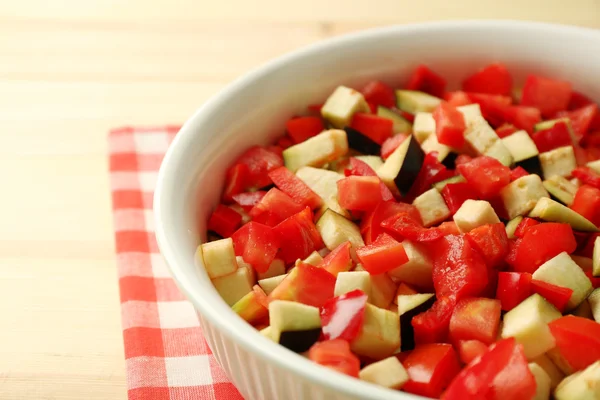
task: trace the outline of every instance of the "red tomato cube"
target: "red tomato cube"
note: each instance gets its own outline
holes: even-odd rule
[[[488,345],[494,342],[497,338],[500,321],[501,305],[499,300],[484,298],[466,298],[458,302],[454,310],[450,321],[449,330],[449,336],[451,341],[457,344],[461,341],[466,340],[477,340]]]
[[[434,72],[424,65],[420,65],[415,69],[414,74],[410,77],[405,89],[412,90],[418,90],[440,98],[444,96],[446,85],[446,80],[442,77]]]
[[[352,353],[348,342],[344,340],[338,339],[336,340],[329,340],[315,343],[310,349],[308,354],[309,359],[321,365],[350,376],[358,377],[360,366],[360,361],[357,356]]]
[[[408,262],[408,257],[402,245],[387,234],[383,233],[372,243],[356,250],[357,256],[365,269],[370,273],[374,275],[386,272],[402,265]]]
[[[239,228],[232,236],[232,238],[236,255],[240,256],[258,272],[262,273],[267,271],[270,265],[275,258],[280,244],[279,238],[275,233],[271,227],[252,221]]]
[[[357,337],[362,327],[364,316],[364,312],[368,297],[363,291],[357,289],[329,300],[322,306],[320,311],[323,337],[327,340],[342,339],[350,342]]]
[[[324,130],[324,125],[321,118],[308,116],[306,117],[299,117],[288,120],[286,124],[286,129],[289,135],[296,144],[304,141],[320,133]]]
[[[410,380],[401,388],[407,392],[423,396],[438,398],[451,381],[460,372],[460,364],[456,353],[452,346],[448,344],[435,343],[420,345],[410,352],[402,362],[409,376]]]
[[[532,277],[530,273],[507,272],[499,272],[498,277],[498,282],[496,295],[496,299],[500,300],[502,311],[510,311],[528,297],[531,295],[531,283]]]
[[[523,89],[521,104],[525,106],[530,106],[538,108],[543,116],[548,119],[558,112],[567,109],[571,95],[571,84],[568,82],[556,80],[534,75],[529,75],[526,79]]]
[[[484,93],[488,94],[510,96],[512,87],[512,78],[507,68],[502,63],[495,63],[487,66],[465,79],[462,86],[464,91],[471,92]]]
[[[442,102],[433,112],[433,117],[436,123],[436,134],[439,142],[448,146],[458,148],[462,147],[465,143],[464,132],[466,128],[463,114],[454,107],[446,102]]]
[[[482,199],[489,199],[499,194],[500,190],[510,182],[510,169],[502,164],[497,160],[493,158],[485,156],[481,156],[473,159],[472,161],[462,164],[457,167],[458,171],[464,176],[467,181]]]
[[[379,106],[379,105],[390,108],[396,106],[396,98],[394,90],[391,87],[380,81],[371,81],[363,88],[362,92],[366,101],[375,105]]]
[[[549,324],[550,329],[556,341],[556,346],[560,353],[574,371],[582,370],[591,364],[600,359],[600,325],[594,321],[585,318],[569,315],[553,321]]]

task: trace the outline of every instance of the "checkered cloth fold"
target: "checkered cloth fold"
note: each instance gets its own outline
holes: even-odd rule
[[[114,130],[109,134],[110,175],[120,292],[124,343],[127,373],[128,396],[130,400],[241,400],[241,396],[217,363],[206,343],[200,328],[197,315],[191,303],[186,300],[173,281],[158,249],[154,233],[152,202],[158,170],[166,150],[179,129],[176,125],[152,128],[125,128]]]

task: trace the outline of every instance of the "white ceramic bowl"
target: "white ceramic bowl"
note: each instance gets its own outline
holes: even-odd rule
[[[283,133],[284,122],[295,113],[302,112],[308,104],[321,102],[339,84],[359,87],[374,77],[396,85],[402,83],[417,64],[426,63],[447,78],[455,88],[462,78],[488,62],[497,60],[506,63],[519,83],[527,71],[571,81],[576,88],[600,101],[600,31],[545,24],[508,21],[459,21],[387,27],[327,40],[277,59],[241,77],[201,107],[181,129],[166,156],[160,171],[155,197],[156,232],[160,248],[179,286],[197,308],[206,338],[217,359],[246,399],[263,400],[413,399],[419,397],[374,386],[321,367],[264,338],[234,313],[220,298],[202,267],[195,264],[193,256],[198,243],[205,238],[205,222],[211,209],[218,203],[226,169],[245,149],[254,144],[267,144]]]

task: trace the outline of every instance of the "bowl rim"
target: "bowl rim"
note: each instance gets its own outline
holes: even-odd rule
[[[196,291],[176,262],[176,244],[171,240],[165,220],[170,212],[162,199],[169,196],[165,182],[177,171],[177,161],[196,133],[194,126],[217,111],[237,92],[243,89],[253,81],[306,56],[358,40],[372,40],[377,37],[406,32],[416,33],[435,30],[442,32],[481,29],[499,30],[518,29],[526,32],[530,30],[559,32],[563,34],[573,34],[585,36],[600,36],[600,31],[592,28],[553,23],[518,20],[491,19],[493,20],[462,20],[436,21],[377,27],[322,40],[282,55],[255,68],[237,78],[198,108],[195,112],[183,125],[175,137],[164,158],[158,174],[153,203],[155,223],[155,232],[159,249],[176,283],[206,320],[223,334],[250,353],[319,385],[336,392],[375,400],[395,398],[399,400],[426,398],[417,395],[376,386],[319,366],[315,368],[315,363],[296,354],[265,338],[254,328],[233,313],[226,315],[220,313]]]

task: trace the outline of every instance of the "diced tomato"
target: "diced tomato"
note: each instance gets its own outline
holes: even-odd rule
[[[505,257],[508,252],[508,239],[505,228],[503,223],[498,223],[494,224],[489,224],[480,226],[472,230],[466,234],[467,238],[483,257],[489,267],[498,267],[502,264]]]
[[[396,296],[405,295],[409,295],[418,294],[418,292],[414,289],[405,283],[401,282],[396,292]]]
[[[596,173],[595,171],[588,167],[579,167],[572,171],[572,176],[581,180],[585,184],[587,184],[600,189],[600,174]]]
[[[259,304],[263,306],[264,308],[264,315],[260,315],[262,316],[256,318],[257,320],[261,318],[262,317],[267,317],[268,315],[268,306],[270,301],[265,293],[261,287],[257,284],[252,287],[252,291],[253,291]]]
[[[280,167],[270,172],[269,176],[275,185],[283,192],[289,196],[298,203],[303,206],[307,206],[313,209],[320,207],[323,203],[322,199],[291,171],[285,167]]]
[[[530,175],[529,174],[529,172],[528,172],[523,168],[521,166],[517,166],[517,167],[511,170],[511,182],[516,180],[524,176]]]
[[[271,180],[268,176],[269,172],[278,167],[283,166],[283,160],[280,154],[260,146],[254,146],[249,149],[237,160],[235,164],[245,164],[248,168],[248,174],[244,189],[257,188],[261,188],[272,184]],[[237,193],[243,192],[242,190]]]
[[[281,240],[281,247],[279,253],[279,257],[287,264],[293,263],[298,259],[305,259],[310,253],[323,247],[323,243],[321,237],[312,220],[312,214],[309,208],[305,208],[304,210],[288,218],[275,226],[274,231]]]
[[[340,272],[345,272],[351,269],[353,264],[350,251],[351,247],[351,243],[347,241],[341,244],[328,254],[324,258],[318,266],[324,269],[333,275],[337,277]]]
[[[533,218],[525,217],[518,225],[515,231],[514,235],[517,237],[523,237],[526,230],[530,227],[539,224],[539,222]]]
[[[381,234],[385,231],[381,223],[394,215],[406,212],[409,219],[416,221],[422,228],[422,224],[419,212],[413,205],[403,203],[399,203],[391,201],[385,201],[378,204],[373,211],[369,213],[362,219],[360,229],[366,244],[370,244]]]
[[[271,188],[265,195],[250,211],[249,214],[255,221],[263,223],[270,226],[274,226],[285,219],[303,210],[303,207],[286,194],[276,188]]]
[[[516,249],[515,260],[511,265],[515,271],[532,273],[536,271],[539,266],[564,251],[570,254],[574,252],[577,246],[570,224],[556,223],[542,223],[530,227],[526,230]]]
[[[536,107],[516,106],[509,106],[504,109],[504,120],[520,129],[526,130],[530,135],[534,130],[534,126],[542,120],[540,111]]]
[[[509,311],[515,307],[528,297],[531,295],[531,283],[532,277],[530,273],[507,272],[499,272],[498,277],[498,283],[496,297],[501,303],[501,307],[503,311]]]
[[[433,280],[437,296],[447,296],[459,300],[465,297],[474,297],[479,296],[486,287],[488,280],[488,274],[487,267],[483,258],[464,235],[448,235],[443,238],[437,246],[433,269]]]
[[[417,344],[438,343],[447,341],[450,321],[456,303],[453,299],[446,297],[439,297],[430,309],[413,317],[411,323],[414,330],[415,341]]]
[[[503,187],[510,183],[510,169],[502,164],[494,158],[484,156],[476,158],[469,162],[458,166],[457,169],[477,193],[480,198],[484,199],[488,199],[497,195]]]
[[[597,237],[600,237],[600,233],[591,233],[593,234],[589,234],[587,239],[583,241],[583,243],[578,247],[577,254],[584,257],[593,258],[593,252],[595,241]]]
[[[282,156],[283,150],[284,149],[280,146],[276,144],[275,145],[271,145],[266,147],[267,150],[272,152],[280,156]]]
[[[586,270],[588,271],[584,271],[586,275],[592,284],[593,288],[596,288],[600,287],[600,278],[596,277],[593,276],[593,272],[590,270]]]
[[[498,95],[510,96],[512,87],[512,78],[510,73],[504,65],[500,63],[495,63],[487,66],[478,71],[464,80],[462,86],[464,91]]]
[[[222,197],[225,202],[229,202],[233,201],[233,196],[240,193],[244,192],[246,185],[250,175],[249,167],[245,164],[236,164],[228,169],[226,173],[225,186]]]
[[[383,200],[380,189],[380,179],[375,176],[349,176],[337,182],[338,192],[338,199],[340,206],[346,209],[351,210],[368,211],[374,208],[377,204]]]
[[[556,341],[556,346],[560,353],[569,365],[576,371],[582,370],[593,363],[600,359],[600,324],[596,323],[595,321],[580,317],[569,315],[553,321],[548,325]]]
[[[381,157],[385,160],[400,146],[409,135],[407,134],[399,133],[389,138],[384,141],[381,147]]]
[[[266,195],[267,191],[256,191],[254,192],[245,192],[233,195],[233,200],[239,205],[246,211],[248,212]]]
[[[599,113],[597,104],[591,104],[578,109],[571,111],[565,111],[557,113],[556,117],[560,118],[563,117],[567,117],[570,119],[572,127],[576,137],[579,142],[585,137],[589,129],[592,122],[596,117]]]
[[[469,92],[467,94],[473,103],[479,103],[483,117],[493,126],[497,127],[504,123],[506,108],[511,105],[512,101],[511,97],[505,96],[493,95]]]
[[[364,113],[355,113],[352,119],[350,126],[380,145],[387,139],[393,135],[393,120],[381,117],[376,115]]]
[[[455,214],[465,201],[469,199],[477,199],[477,194],[468,183],[464,182],[457,183],[450,183],[445,185],[441,192],[442,195],[446,203],[452,214]]]
[[[442,77],[434,72],[424,65],[419,65],[415,70],[413,74],[410,78],[406,86],[406,89],[411,90],[419,90],[437,97],[441,97],[444,96],[446,85],[446,80]]]
[[[531,287],[534,293],[539,294],[552,304],[562,313],[564,312],[568,302],[573,294],[573,289],[558,286],[539,280],[533,279],[531,282]]]
[[[447,344],[436,343],[417,346],[402,362],[410,378],[403,386],[401,390],[411,393],[423,396],[438,398],[451,381],[460,372],[460,366],[456,352],[451,345]]]
[[[356,253],[365,270],[374,275],[386,272],[402,265],[408,262],[408,257],[402,245],[387,234],[383,233],[373,243],[357,249]]]
[[[575,194],[573,204],[572,202],[571,208],[592,222],[596,225],[600,225],[600,189],[587,185],[582,185]]]
[[[286,124],[286,129],[289,135],[295,143],[300,143],[320,133],[324,130],[324,125],[320,117],[306,116],[308,117],[299,117],[288,120]]]
[[[370,109],[371,114],[377,114],[377,105],[375,103],[371,102],[367,102],[367,103],[369,107],[369,111]]]
[[[325,105],[323,104],[312,104],[307,106],[307,110],[311,113],[315,113],[320,115],[322,107]]]
[[[504,123],[495,130],[497,135],[501,138],[503,138],[509,136],[514,133],[520,130],[513,125],[508,123]]]
[[[396,97],[394,91],[391,87],[380,81],[371,81],[363,88],[362,92],[366,101],[374,104],[379,105],[390,108],[391,107],[395,107],[396,103]]]
[[[493,344],[486,353],[463,369],[452,382],[442,397],[443,400],[487,399],[492,400],[530,400],[534,397],[536,390],[536,381],[528,366],[528,362],[523,352],[522,345],[518,344],[514,338],[508,338]]]
[[[564,81],[556,80],[534,75],[529,75],[526,79],[523,89],[521,104],[525,106],[530,106],[538,108],[544,117],[550,117],[557,112],[567,109],[571,95],[571,84]]]
[[[250,264],[257,272],[262,273],[267,271],[270,265],[275,258],[279,248],[280,242],[279,238],[271,227],[252,221],[244,225],[233,234],[232,238],[234,246],[235,254],[242,257],[244,261]]]
[[[449,178],[455,175],[454,171],[449,170],[442,164],[438,161],[436,152],[433,152],[426,154],[420,171],[415,180],[406,197],[407,201],[411,200],[430,189],[433,184]]]
[[[351,341],[356,338],[362,328],[364,317],[364,312],[368,297],[363,291],[357,289],[329,300],[321,307],[320,312],[323,336],[326,340],[341,339]]]
[[[350,157],[348,168],[344,172],[346,176],[354,176],[352,175],[360,176],[377,177],[379,181],[380,192],[381,194],[381,199],[384,201],[393,200],[394,197],[390,190],[378,177],[375,171],[365,162],[354,157]]]
[[[280,147],[284,150],[294,145],[294,141],[288,136],[286,135],[277,140],[277,145]]]
[[[572,91],[568,106],[568,110],[575,110],[593,103],[593,101],[582,93],[576,91]]]
[[[455,162],[455,166],[457,167],[462,164],[464,164],[469,162],[474,158],[466,154],[459,154],[456,159]]]
[[[451,92],[445,92],[443,99],[453,106],[456,107],[467,105],[473,103],[466,93],[463,91],[455,91]]]
[[[419,216],[418,220],[412,217],[409,212],[400,212],[381,222],[381,227],[398,240],[408,239],[413,241],[422,242],[429,242],[434,241],[444,236],[444,232],[437,228],[424,228]]]
[[[464,136],[465,124],[463,114],[454,107],[446,102],[442,102],[433,112],[433,117],[436,123],[436,134],[439,142],[449,146],[459,148],[463,146],[465,142]]]
[[[459,356],[461,360],[464,364],[470,364],[474,360],[479,357],[483,356],[488,350],[488,346],[484,343],[480,341],[476,340],[464,340],[459,342],[458,346]]]
[[[334,290],[336,278],[331,274],[325,270],[300,261],[296,267],[291,270],[286,277],[273,291],[269,296],[269,300],[284,300],[295,301],[316,307],[321,307],[330,299],[334,298]]]
[[[209,219],[207,229],[216,233],[225,238],[231,236],[240,225],[242,221],[242,216],[234,210],[220,203],[211,215]]]
[[[350,376],[358,377],[360,367],[360,359],[351,352],[349,344],[347,341],[340,339],[325,341],[315,343],[310,349],[308,354],[309,359],[321,365]]]
[[[595,132],[590,132],[583,138],[581,143],[583,146],[594,147],[600,147],[600,131],[593,131]]]
[[[537,147],[540,152],[546,152],[559,147],[573,145],[568,126],[565,122],[558,122],[550,128],[533,133],[532,138]]]
[[[443,236],[450,235],[459,235],[460,233],[459,229],[454,221],[445,221],[447,222],[442,222],[437,228],[438,230],[442,232]]]
[[[467,298],[459,301],[454,310],[450,321],[449,330],[449,336],[451,341],[456,344],[464,340],[478,340],[488,345],[492,343],[496,340],[500,323],[501,305],[499,300],[484,298]]]

